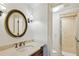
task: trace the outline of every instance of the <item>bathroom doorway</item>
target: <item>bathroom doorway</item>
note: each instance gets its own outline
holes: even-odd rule
[[[78,40],[77,42],[78,38],[78,30],[77,32],[78,28],[78,25],[77,27],[79,20],[78,22],[77,15],[78,14],[69,14],[62,16],[60,19],[60,54],[64,56],[73,56],[78,55]]]

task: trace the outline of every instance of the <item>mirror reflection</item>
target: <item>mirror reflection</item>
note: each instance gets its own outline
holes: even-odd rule
[[[9,28],[13,34],[17,35],[21,35],[25,28],[25,22],[23,17],[21,17],[23,16],[17,13],[14,13],[14,15],[13,13],[9,19],[9,25],[8,23],[9,27]]]
[[[6,26],[9,32],[13,35],[19,37],[17,36],[22,36],[25,32],[27,28],[27,22],[25,17],[24,14],[23,14],[19,11],[15,10],[14,13],[12,10],[12,14],[11,12],[9,16],[9,13],[6,19]]]

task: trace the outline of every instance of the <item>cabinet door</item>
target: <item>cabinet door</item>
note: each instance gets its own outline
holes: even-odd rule
[[[41,48],[33,54],[30,56],[43,56],[43,47]]]

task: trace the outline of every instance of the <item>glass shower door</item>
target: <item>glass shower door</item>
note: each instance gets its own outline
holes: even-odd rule
[[[62,18],[61,19],[61,54],[65,56],[72,56],[76,55],[76,46],[77,48],[76,43],[76,38],[75,40],[76,32],[76,17],[64,17]]]

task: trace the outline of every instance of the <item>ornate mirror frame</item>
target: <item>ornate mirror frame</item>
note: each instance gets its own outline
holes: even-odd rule
[[[21,11],[14,9],[10,11],[7,15],[5,21],[5,26],[7,33],[14,37],[22,37],[25,33],[27,29],[27,20],[25,16]],[[14,13],[18,13],[24,18],[25,24],[25,28],[22,34],[18,35],[13,34],[10,29],[8,23],[9,25],[9,20],[10,16]]]

